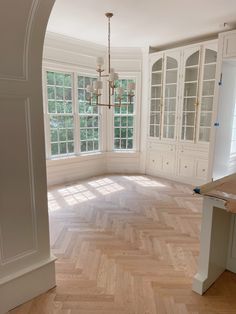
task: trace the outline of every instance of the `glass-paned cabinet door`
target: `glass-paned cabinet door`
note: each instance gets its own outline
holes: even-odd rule
[[[186,51],[184,57],[184,83],[183,98],[182,119],[181,136],[181,140],[186,141],[194,141],[196,132],[197,107],[198,99],[199,87],[200,65],[200,47],[195,47],[190,50]]]
[[[165,64],[164,85],[163,83],[164,88],[163,99],[162,130],[161,134],[163,139],[175,139],[176,129],[176,116],[178,97],[178,85],[180,56],[179,52],[167,54],[165,56]]]
[[[153,64],[151,70],[151,85],[150,106],[150,125],[149,136],[152,137],[158,138],[160,137],[161,117],[161,102],[163,95],[162,83],[163,81],[163,58],[162,56],[156,60]]]
[[[201,98],[199,106],[199,123],[198,142],[209,142],[210,138],[211,123],[212,119],[213,103],[214,96],[215,80],[216,69],[217,53],[216,51],[212,49],[207,48],[204,50],[203,61],[203,76],[202,81]]]

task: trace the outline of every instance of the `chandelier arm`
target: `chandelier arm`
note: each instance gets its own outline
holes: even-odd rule
[[[96,104],[96,106],[100,106],[111,107],[120,107],[120,104],[105,104],[100,103]]]

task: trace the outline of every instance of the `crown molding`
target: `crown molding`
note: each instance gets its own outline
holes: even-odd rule
[[[106,55],[107,50],[106,46],[91,42],[82,40],[64,35],[52,32],[47,32],[45,37],[44,48],[61,50],[73,52],[75,54],[76,54],[94,57]],[[117,60],[120,59],[126,59],[126,60],[130,59],[134,60],[135,59],[142,59],[142,48],[136,47],[111,47],[112,58]]]

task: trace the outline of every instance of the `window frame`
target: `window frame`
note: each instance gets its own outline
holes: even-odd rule
[[[133,153],[139,151],[140,143],[140,127],[141,123],[140,118],[141,117],[140,110],[140,94],[142,93],[138,93],[138,89],[139,91],[141,87],[140,81],[141,83],[140,74],[141,73],[135,72],[119,72],[119,80],[125,79],[126,80],[134,80],[134,81],[136,85],[134,93],[135,93],[134,100],[134,110],[132,115],[134,119],[132,120],[134,121],[133,128],[133,148],[131,149],[115,149],[114,145],[115,135],[114,117],[116,116],[114,112],[114,108],[112,108],[110,116],[110,118],[108,117],[111,121],[110,123],[112,132],[111,133],[112,135],[110,141],[110,150],[114,152],[115,153]],[[128,116],[128,114],[124,114],[124,116]]]
[[[122,153],[126,154],[139,152],[141,141],[140,136],[141,132],[140,128],[141,122],[140,102],[141,98],[141,72],[137,71],[131,72],[126,72],[118,71],[120,79],[134,79],[136,83],[135,95],[134,120],[134,127],[133,148],[129,150],[113,150],[114,140],[114,110],[110,108],[110,110],[105,107],[100,107],[99,120],[99,151],[84,152],[80,153],[80,126],[78,105],[77,101],[78,97],[78,76],[86,76],[97,77],[97,73],[95,70],[88,67],[83,67],[65,63],[49,61],[44,59],[42,69],[43,100],[43,102],[45,137],[45,141],[46,159],[53,161],[53,160],[68,159],[79,157],[94,156],[110,152],[117,154]],[[51,156],[50,125],[50,115],[47,110],[48,103],[47,94],[47,71],[67,73],[72,75],[72,106],[74,114],[74,153],[67,155],[63,155]],[[107,103],[107,87],[104,85],[104,93],[101,98],[102,103]]]
[[[93,116],[95,114],[88,114],[82,113],[82,115],[79,111],[78,94],[79,87],[78,84],[78,76],[94,78],[98,78],[97,77],[96,75],[92,75],[80,72],[78,72],[77,71],[75,81],[76,79],[76,91],[77,93],[75,103],[77,104],[75,104],[77,111],[79,131],[78,134],[79,134],[78,143],[78,151],[80,155],[95,154],[100,152],[101,150],[101,140],[102,138],[101,133],[102,133],[101,124],[102,117],[101,110],[102,108],[98,106],[98,114],[95,115],[98,117],[98,140],[98,144],[99,150],[87,151],[82,152],[81,149],[81,142],[80,133],[81,129],[80,124],[80,117],[83,116],[89,116],[89,115]],[[86,130],[89,128],[85,127]],[[87,140],[84,142],[88,142],[88,140]],[[94,127],[91,128],[94,129]]]
[[[51,159],[66,158],[68,158],[75,155],[76,149],[75,139],[76,127],[76,114],[74,106],[74,98],[75,96],[73,92],[74,90],[74,75],[72,72],[68,71],[55,70],[47,69],[44,73],[44,85],[45,91],[44,100],[44,116],[46,116],[46,118],[45,129],[47,133],[46,136],[46,147],[47,151],[46,155]],[[72,84],[71,88],[72,94],[72,113],[69,115],[73,116],[74,124],[74,131],[73,129],[74,135],[74,141],[73,139],[74,145],[74,152],[72,153],[60,154],[53,156],[52,157],[51,148],[51,135],[50,120],[50,116],[54,114],[48,112],[48,99],[47,86],[48,88],[47,81],[47,74],[48,70],[50,72],[66,74],[70,74],[72,79]],[[57,116],[57,112],[55,115]]]
[[[103,117],[102,110],[99,110],[98,119],[99,117],[99,139],[98,137],[99,145],[99,150],[85,152],[81,152],[80,147],[80,115],[78,105],[78,76],[85,76],[97,78],[96,71],[90,69],[86,69],[69,65],[60,65],[48,62],[43,63],[42,73],[43,95],[44,126],[45,124],[45,139],[46,159],[51,160],[64,159],[76,157],[80,156],[93,155],[100,154],[103,149],[102,132],[102,123]],[[74,120],[74,153],[68,154],[61,154],[52,156],[51,151],[50,128],[50,113],[48,113],[48,106],[47,83],[47,72],[53,72],[67,74],[71,74],[72,78],[72,113]]]

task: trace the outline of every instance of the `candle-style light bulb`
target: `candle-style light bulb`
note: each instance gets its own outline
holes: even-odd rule
[[[97,80],[93,82],[93,87],[95,90],[102,89],[102,87],[103,85],[101,80]]]
[[[118,95],[121,96],[123,95],[123,88],[122,87],[118,87],[117,90]]]
[[[92,85],[87,85],[86,90],[88,93],[93,93],[94,90]]]
[[[97,60],[97,67],[100,68],[104,65],[104,61],[103,57],[98,57]]]
[[[117,74],[115,71],[114,76],[114,80],[118,80],[119,78],[118,72]]]
[[[135,86],[136,87],[134,82],[130,82],[129,84],[128,82],[128,90],[132,91],[135,90]]]

